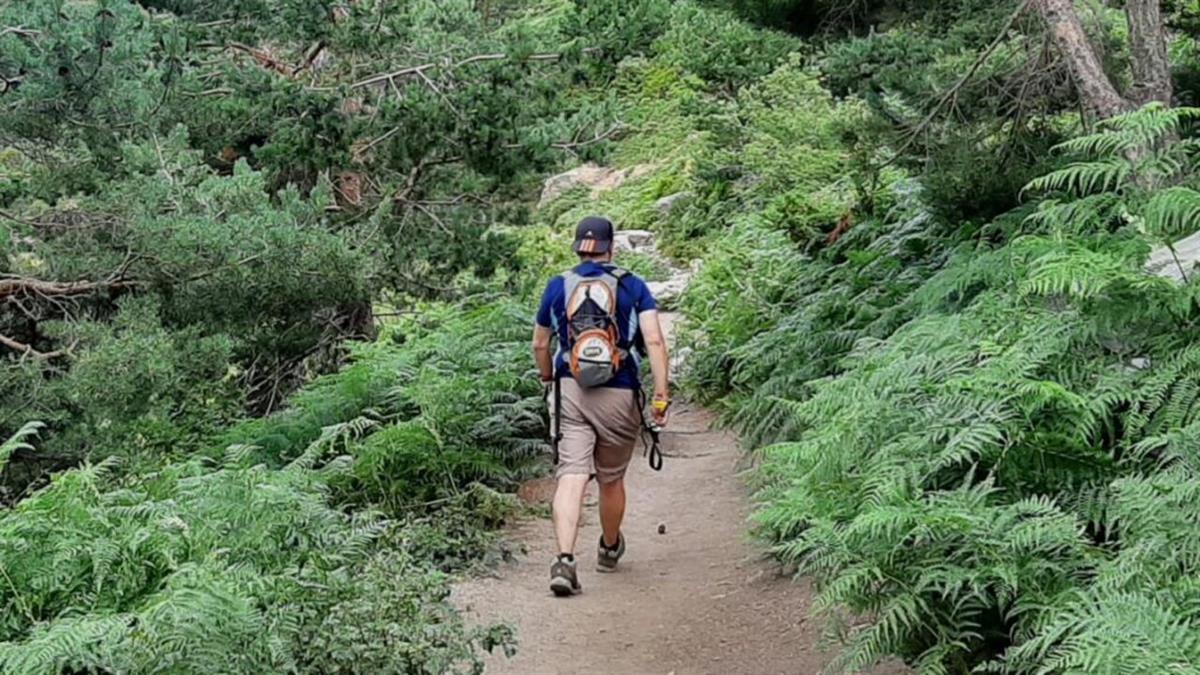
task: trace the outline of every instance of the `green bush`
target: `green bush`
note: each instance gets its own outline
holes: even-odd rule
[[[524,358],[529,320],[510,303],[479,308],[437,306],[392,327],[382,342],[359,349],[357,362],[342,373],[322,378],[296,396],[293,407],[266,418],[246,422],[223,433],[206,456],[158,464],[117,480],[111,462],[69,470],[55,477],[52,484],[0,514],[0,568],[8,570],[8,582],[0,592],[0,669],[19,674],[82,668],[144,673],[169,662],[188,672],[248,672],[281,671],[359,672],[364,663],[381,672],[442,672],[461,667],[479,672],[478,649],[511,648],[511,636],[503,627],[466,628],[447,603],[448,571],[461,570],[497,547],[490,533],[514,514],[514,503],[480,485],[479,480],[508,486],[541,449],[545,431],[539,387]],[[162,376],[154,358],[144,363],[149,381]],[[22,439],[3,444],[0,457],[8,457]],[[397,518],[391,524],[372,514],[382,510]]]
[[[817,579],[821,609],[845,608],[873,619],[853,632],[836,666],[853,671],[895,654],[926,672],[1157,672],[1200,660],[1196,640],[1195,559],[1187,543],[1192,497],[1200,485],[1191,445],[1195,395],[1195,285],[1176,286],[1141,270],[1152,242],[1165,242],[1192,230],[1186,219],[1200,201],[1186,145],[1152,141],[1174,136],[1196,112],[1149,107],[1061,147],[1078,161],[1033,182],[1028,189],[1048,195],[1019,227],[995,223],[1011,240],[983,250],[934,239],[939,231],[895,225],[857,229],[812,262],[779,256],[780,241],[753,248],[754,235],[717,252],[685,305],[703,331],[693,382],[710,395],[723,395],[728,414],[753,443],[783,440],[760,450],[758,525],[780,555]],[[705,300],[737,287],[733,271],[747,270],[778,282],[779,296],[762,293],[717,305]],[[1148,137],[1154,150],[1131,166],[1131,148],[1144,148]]]
[[[712,87],[731,96],[742,87],[757,81],[768,74],[784,61],[789,53],[799,48],[799,42],[786,36],[768,31],[755,30],[731,14],[702,8],[689,4],[680,4],[674,8],[664,33],[658,38],[653,47],[661,63],[695,75]]]

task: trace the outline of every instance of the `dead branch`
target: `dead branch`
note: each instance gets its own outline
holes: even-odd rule
[[[302,64],[293,69],[291,76],[295,77],[301,72],[311,67],[327,46],[323,40],[315,43],[308,51]]]
[[[0,37],[11,34],[14,34],[20,37],[31,38],[41,35],[41,32],[33,29],[28,29],[18,26],[6,27],[0,30]]]
[[[938,100],[933,108],[920,123],[910,131],[907,141],[896,151],[895,156],[899,157],[912,145],[923,130],[935,120],[945,106],[957,97],[958,93],[971,79],[1006,39],[1011,28],[1034,0],[1024,0],[1009,17],[995,38],[973,63],[960,79],[955,82]]]
[[[403,188],[399,191],[393,199],[397,202],[408,202],[411,195],[414,192],[422,174],[426,168],[439,165],[454,163],[462,160],[462,156],[453,156],[449,157],[432,159],[426,158],[422,158],[411,170]]]
[[[4,335],[0,334],[0,344],[14,351],[20,352],[23,358],[29,357],[40,360],[45,360],[57,358],[70,355],[69,350],[58,350],[51,352],[41,352],[29,345]]]
[[[418,202],[411,202],[415,207],[429,218],[448,236],[453,237],[453,233],[445,223],[432,211]]]
[[[49,281],[31,278],[10,276],[0,277],[0,299],[6,299],[12,296],[27,295],[36,295],[45,298],[56,298],[71,297],[90,294],[96,292],[118,290],[136,285],[135,281],[125,278],[123,274],[100,281],[83,281],[65,282]]]
[[[27,220],[14,215],[0,208],[0,218],[20,224],[31,226],[37,225],[33,221]]]
[[[263,67],[285,76],[291,77],[301,69],[298,67],[294,68],[278,60],[267,51],[263,49],[257,49],[241,43],[232,42],[227,45],[228,48],[243,52],[249,55],[257,61]]]
[[[447,61],[439,62],[430,62],[419,65],[406,67],[398,70],[373,76],[357,82],[351,85],[352,90],[394,80],[400,78],[422,74],[426,71],[436,69],[444,69],[455,70],[476,63],[498,61],[510,59],[510,55],[503,53],[492,53],[476,55],[454,62]],[[566,56],[561,53],[544,53],[530,55],[523,58],[522,62],[544,62],[559,61]],[[582,53],[593,53],[600,50],[597,48],[585,48]]]
[[[596,135],[592,138],[584,141],[569,141],[552,143],[550,147],[555,149],[568,151],[589,146],[616,138],[628,128],[623,123],[618,123],[606,131]],[[524,147],[524,144],[514,143],[504,145],[505,149],[518,149]]]

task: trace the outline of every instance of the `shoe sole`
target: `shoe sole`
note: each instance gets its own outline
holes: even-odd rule
[[[577,593],[581,590],[573,585],[568,578],[558,577],[551,580],[550,587],[554,595],[558,597],[567,597]]]
[[[615,573],[618,569],[617,565],[609,566],[605,566],[599,563],[597,563],[595,570],[600,573]]]

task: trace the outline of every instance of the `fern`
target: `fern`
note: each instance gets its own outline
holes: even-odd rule
[[[33,448],[25,439],[36,436],[40,430],[44,428],[44,424],[35,421],[33,422],[28,422],[11,437],[0,445],[0,473],[2,473],[12,454],[20,450],[32,450]]]
[[[1194,514],[1200,491],[1200,355],[1195,290],[1147,274],[1142,268],[1150,248],[1198,229],[1194,143],[1179,137],[1198,112],[1151,107],[1107,122],[1097,133],[1065,143],[1057,149],[1069,161],[1025,189],[1043,200],[995,226],[1008,235],[997,243],[937,241],[917,260],[893,250],[901,265],[842,241],[814,260],[795,259],[785,274],[772,265],[786,255],[737,232],[685,305],[707,332],[697,384],[718,396],[730,420],[756,445],[757,529],[778,555],[814,578],[822,612],[865,617],[863,628],[842,636],[848,646],[832,669],[856,671],[892,654],[927,672],[1194,672],[1197,661],[1192,635],[1200,618],[1200,518]],[[792,283],[776,296],[741,291],[732,267]],[[894,241],[888,227],[863,226],[883,251]],[[719,290],[735,294],[734,308],[713,304]]]

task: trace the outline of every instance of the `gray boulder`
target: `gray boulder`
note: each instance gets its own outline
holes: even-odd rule
[[[1186,273],[1188,280],[1194,278],[1196,265],[1200,260],[1200,231],[1174,243],[1174,254],[1171,249],[1165,246],[1159,247],[1153,251],[1146,265],[1147,271],[1158,276],[1182,282]]]
[[[623,251],[635,251],[655,248],[655,237],[654,233],[647,230],[618,230],[614,237],[614,244],[618,252]]]
[[[687,191],[677,193],[664,197],[656,201],[656,208],[663,217],[669,216],[675,208],[684,204],[689,201],[694,197],[694,193]]]

